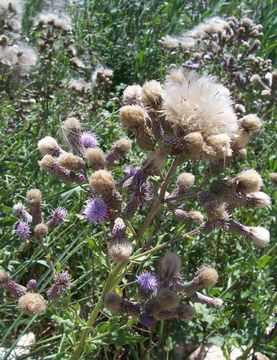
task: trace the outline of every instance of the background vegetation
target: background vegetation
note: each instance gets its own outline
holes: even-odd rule
[[[276,65],[277,39],[277,10],[275,1],[235,1],[131,0],[86,0],[77,3],[67,4],[52,2],[54,7],[67,12],[73,20],[73,33],[76,49],[92,68],[82,70],[82,77],[89,79],[91,71],[99,62],[114,70],[113,93],[109,98],[99,94],[89,101],[70,98],[59,84],[61,79],[75,74],[68,64],[68,58],[62,49],[58,49],[53,67],[47,70],[43,61],[34,71],[29,81],[19,82],[13,95],[8,97],[4,89],[0,97],[1,152],[0,156],[1,192],[0,265],[11,273],[18,282],[25,283],[31,278],[40,278],[40,291],[50,282],[51,275],[40,248],[21,241],[14,237],[12,229],[16,220],[11,209],[15,201],[23,201],[27,190],[32,187],[39,188],[43,193],[46,212],[57,206],[65,207],[70,215],[64,226],[52,232],[49,240],[50,250],[57,255],[56,267],[68,268],[74,280],[70,293],[62,298],[56,307],[52,307],[40,318],[30,318],[18,313],[15,301],[0,294],[0,332],[3,346],[12,349],[20,336],[30,331],[34,332],[37,340],[28,358],[67,359],[84,320],[75,314],[79,309],[84,317],[94,304],[107,272],[103,254],[103,242],[101,226],[90,226],[80,215],[87,196],[80,186],[66,185],[40,171],[37,162],[41,157],[36,148],[37,141],[48,134],[58,138],[60,122],[72,110],[81,109],[83,123],[85,128],[99,135],[103,150],[110,148],[112,142],[123,134],[118,122],[119,99],[126,84],[141,83],[147,79],[163,79],[169,63],[182,64],[181,56],[165,55],[157,41],[167,34],[179,34],[184,29],[213,15],[238,16],[246,15],[264,26],[261,50],[262,55],[270,58]],[[243,239],[218,231],[206,237],[200,235],[184,244],[174,244],[171,250],[177,250],[182,257],[183,272],[189,278],[200,264],[216,265],[220,275],[218,287],[210,291],[210,295],[222,298],[226,304],[219,311],[199,305],[196,318],[188,323],[180,323],[176,321],[158,322],[152,332],[145,331],[125,318],[113,317],[109,319],[106,313],[102,315],[103,321],[96,329],[86,348],[92,353],[87,358],[108,359],[121,358],[176,359],[177,355],[176,349],[190,341],[192,349],[207,340],[224,348],[227,357],[232,347],[246,347],[245,355],[253,348],[273,358],[277,343],[273,332],[271,336],[266,336],[266,328],[275,321],[272,317],[276,303],[275,287],[276,273],[276,242],[263,249],[255,248]],[[265,183],[265,192],[276,198],[268,174],[277,170],[274,111],[265,120],[264,132],[252,139],[247,159],[237,164],[237,168],[254,168],[261,173]],[[272,240],[276,231],[272,209],[250,210],[239,209],[237,215],[243,224],[265,226],[271,230]],[[23,118],[16,104],[28,88],[42,90],[46,83],[51,87],[52,97],[46,102],[45,98],[31,106]],[[24,33],[34,45],[39,34],[32,30],[33,17],[45,7],[43,0],[30,0],[26,3],[24,19]],[[169,219],[166,223],[162,241],[184,230]],[[142,154],[135,147],[128,158],[126,165],[139,163]],[[155,255],[142,266],[152,271],[157,267],[159,254]],[[183,170],[192,171],[198,177],[203,169],[195,166],[189,168],[184,163]],[[134,274],[123,279],[124,286],[134,278]],[[123,290],[132,298],[132,290],[126,286]],[[249,88],[249,110],[251,106],[252,96]]]

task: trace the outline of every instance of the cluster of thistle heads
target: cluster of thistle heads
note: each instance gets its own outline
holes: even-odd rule
[[[62,208],[58,208],[54,209],[48,221],[44,221],[42,209],[42,195],[39,189],[32,189],[27,192],[27,201],[28,205],[27,209],[21,202],[14,205],[14,211],[18,219],[14,228],[14,234],[19,238],[26,241],[32,241],[45,250],[47,238],[48,234],[55,228],[65,221],[68,212]],[[47,304],[54,300],[58,299],[61,295],[69,289],[71,284],[71,275],[66,271],[62,271],[57,273],[52,266],[52,285],[45,291],[46,299],[42,294],[38,293],[38,285],[36,279],[30,279],[26,285],[24,286],[14,281],[10,275],[4,270],[0,268],[0,287],[10,295],[18,300],[18,306],[25,314],[30,315],[41,314],[46,310]],[[50,256],[47,252],[46,256]]]
[[[217,17],[212,17],[180,35],[176,37],[167,35],[160,42],[163,48],[168,51],[176,50],[183,53],[187,60],[183,63],[186,68],[195,69],[210,65],[219,67],[224,73],[224,77],[227,77],[230,89],[238,98],[241,104],[238,104],[236,110],[239,112],[245,112],[242,96],[242,86],[251,84],[256,88],[261,90],[261,95],[267,97],[274,96],[277,86],[277,75],[276,71],[272,71],[272,63],[270,59],[265,59],[260,56],[255,55],[256,51],[260,49],[260,38],[263,36],[261,24],[255,25],[250,18],[245,17],[240,20],[234,17],[224,19]]]
[[[37,62],[38,57],[37,51],[29,45],[28,39],[20,35],[23,10],[24,10],[24,2],[20,0],[0,0],[0,23],[3,29],[3,34],[0,34],[0,63],[4,69],[16,74],[20,73],[22,75],[28,74]],[[37,42],[37,47],[40,54],[41,61],[48,66],[52,66],[55,62],[55,51],[62,49],[68,55],[70,64],[77,71],[85,72],[92,66],[86,63],[78,56],[78,52],[75,46],[75,41],[72,35],[72,23],[70,18],[61,13],[46,11],[42,11],[34,20],[34,26],[33,30],[39,35]],[[111,84],[113,76],[113,71],[99,64],[95,68],[91,75],[91,81],[87,82],[79,78],[75,77],[65,81],[65,85],[75,94],[83,95],[90,92],[95,88],[100,89],[106,89]]]
[[[70,288],[71,284],[71,278],[70,274],[66,271],[62,271],[59,273],[53,273],[51,286],[46,290],[44,295],[38,291],[38,284],[36,279],[30,279],[25,286],[22,285],[13,280],[11,276],[4,270],[0,268],[0,288],[8,294],[14,298],[17,299],[19,308],[25,314],[30,316],[44,313],[49,305],[60,297],[64,293]]]
[[[163,320],[176,319],[186,321],[191,320],[195,315],[195,310],[191,303],[198,302],[216,308],[220,307],[223,303],[222,299],[208,297],[198,291],[209,288],[216,284],[218,280],[218,273],[214,268],[206,266],[200,268],[190,282],[185,282],[181,273],[181,261],[177,254],[168,252],[161,258],[160,275],[151,272],[145,271],[137,275],[136,281],[138,290],[136,298],[138,299],[135,303],[112,292],[106,294],[104,300],[105,307],[110,310],[113,314],[132,316],[137,316],[142,325],[149,328],[153,326],[154,320]]]

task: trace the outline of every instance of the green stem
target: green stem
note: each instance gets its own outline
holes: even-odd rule
[[[102,294],[95,306],[90,316],[87,321],[86,328],[83,330],[80,341],[78,345],[71,358],[71,360],[79,360],[85,346],[87,338],[88,337],[91,330],[91,328],[103,306],[103,301],[106,294],[110,291],[117,285],[118,281],[118,276],[123,267],[125,266],[126,262],[119,262],[114,268],[109,275],[107,279],[103,289]]]

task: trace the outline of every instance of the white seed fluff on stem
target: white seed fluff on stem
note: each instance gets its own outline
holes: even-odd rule
[[[266,229],[262,227],[246,227],[247,231],[248,231],[250,240],[254,241],[252,242],[259,246],[266,246],[270,241],[270,232]]]
[[[174,81],[174,77],[168,77],[164,88],[165,92],[164,101],[164,110],[168,121],[173,125],[183,130],[184,133],[197,132],[201,132],[204,138],[214,135],[226,133],[232,140],[238,129],[238,121],[233,109],[229,91],[226,87],[216,82],[214,78],[210,76],[199,77],[195,72],[184,73],[183,81],[179,76],[179,81]]]

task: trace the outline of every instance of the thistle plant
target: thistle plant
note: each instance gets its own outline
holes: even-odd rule
[[[35,246],[41,249],[51,281],[50,285],[45,283],[45,270],[42,277],[32,276],[26,281],[15,281],[16,277],[8,267],[0,271],[0,288],[17,302],[18,309],[27,316],[48,314],[65,307],[71,318],[60,323],[73,328],[69,341],[72,359],[79,359],[90,352],[93,341],[98,340],[96,330],[103,324],[115,322],[119,329],[138,329],[152,337],[156,327],[188,321],[193,325],[197,323],[197,314],[207,307],[217,309],[223,306],[223,300],[215,297],[217,284],[224,289],[229,287],[222,278],[218,254],[208,263],[202,250],[196,262],[192,257],[193,274],[181,264],[181,256],[190,258],[191,243],[204,248],[211,241],[212,233],[256,254],[258,248],[270,244],[270,232],[254,217],[248,222],[238,209],[244,208],[243,213],[255,214],[271,205],[271,197],[263,192],[264,178],[247,162],[247,150],[266,124],[265,109],[272,105],[276,91],[276,76],[270,61],[255,55],[260,46],[262,28],[247,18],[213,18],[176,37],[166,36],[160,43],[166,51],[181,54],[183,66],[169,65],[165,78],[127,86],[124,90],[121,99],[113,98],[111,91],[113,70],[89,60],[85,50],[75,44],[73,26],[71,19],[60,13],[44,11],[35,18],[33,30],[38,50],[31,53],[36,57],[34,73],[28,65],[20,74],[32,77],[41,73],[37,83],[32,83],[19,102],[16,94],[14,103],[18,110],[25,108],[28,115],[36,106],[39,116],[36,137],[39,175],[60,187],[65,197],[77,193],[82,203],[79,207],[70,199],[76,221],[70,223],[70,229],[78,224],[83,229],[88,229],[88,240],[80,233],[81,241],[92,250],[90,287],[88,308],[92,310],[84,316],[83,301],[76,297],[76,283],[86,286],[83,264],[78,261],[64,265],[51,247],[51,237],[63,235],[62,225],[66,220],[68,211],[58,205],[48,216],[45,207],[46,191],[32,188],[26,193],[26,206],[24,201],[15,203],[13,209],[17,218],[13,231],[16,241],[23,243],[30,252]],[[87,122],[93,112],[94,122],[101,117],[95,110],[107,106],[108,100],[114,108],[120,105],[108,137],[105,126],[96,134],[95,125]],[[1,51],[6,47],[18,46],[20,27],[14,26],[14,39],[2,34],[0,41],[0,62],[13,71],[19,66],[5,64]],[[21,21],[21,11],[13,7],[13,2],[3,10],[0,5],[0,18],[6,29],[10,29],[11,20]],[[73,289],[73,307],[61,301],[69,288]],[[255,101],[250,105],[246,93],[248,84],[253,87]],[[56,77],[60,56],[63,52],[66,65]],[[53,129],[47,124],[52,115],[58,122]],[[94,272],[100,271],[105,283],[100,284]],[[79,274],[73,284],[71,275],[77,268]],[[276,184],[276,173],[269,175]],[[100,267],[93,262],[99,258]],[[63,97],[55,97],[59,90]],[[96,234],[100,235],[100,241],[96,241]]]

